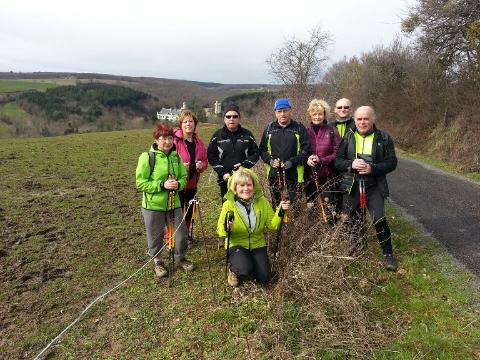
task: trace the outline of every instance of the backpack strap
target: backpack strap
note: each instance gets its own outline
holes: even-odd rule
[[[330,140],[330,144],[332,148],[333,149],[335,145],[334,130],[334,125],[328,124],[329,130],[330,134],[329,132]]]
[[[149,156],[149,161],[150,171],[150,175],[152,174],[155,166],[155,152],[151,151],[148,152]]]

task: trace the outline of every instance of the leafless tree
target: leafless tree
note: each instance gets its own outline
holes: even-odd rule
[[[297,39],[293,36],[285,41],[281,48],[275,50],[266,61],[269,67],[270,74],[280,83],[287,86],[291,86],[302,89],[315,82],[318,78],[321,72],[322,66],[328,58],[326,54],[326,50],[331,42],[331,34],[322,31],[321,27],[317,26],[309,32],[310,38],[305,41]]]

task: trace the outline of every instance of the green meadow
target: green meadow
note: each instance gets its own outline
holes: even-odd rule
[[[200,212],[205,234],[201,232],[200,219],[196,220],[195,237],[202,241],[190,249],[190,258],[199,266],[194,273],[175,272],[172,286],[168,288],[168,281],[155,279],[152,262],[137,272],[147,261],[145,232],[140,210],[141,194],[136,191],[134,173],[139,154],[148,149],[152,141],[150,129],[41,138],[0,140],[0,276],[0,358],[32,359],[57,335],[79,316],[92,301],[134,273],[128,281],[93,306],[66,332],[61,341],[48,351],[49,359],[173,359],[250,359],[303,358],[303,350],[316,344],[307,341],[312,322],[309,314],[317,310],[276,294],[275,285],[265,288],[249,283],[233,291],[226,284],[224,273],[224,250],[218,247],[214,230],[221,205],[214,174],[210,168],[203,176],[199,190]],[[480,357],[479,292],[478,279],[463,269],[433,240],[420,232],[395,208],[388,206],[388,214],[400,267],[397,273],[383,271],[376,239],[371,238],[367,253],[347,267],[353,295],[362,297],[367,321],[380,329],[391,327],[391,337],[363,353],[362,358],[381,359],[473,359]],[[356,351],[340,345],[316,352],[314,359],[354,359]],[[206,143],[216,126],[205,125],[198,131]],[[277,343],[272,342],[272,334],[277,335]],[[276,353],[280,343],[284,353]]]
[[[53,81],[48,80],[44,80],[36,81],[32,80],[28,81],[24,80],[8,80],[0,79],[0,93],[5,93],[22,91],[33,90],[45,91],[47,89],[56,87],[60,85]]]

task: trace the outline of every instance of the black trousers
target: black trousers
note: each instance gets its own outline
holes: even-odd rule
[[[367,208],[369,213],[373,220],[377,236],[384,254],[392,254],[393,250],[391,240],[391,233],[386,219],[384,213],[384,198],[376,186],[366,188],[367,202]],[[349,215],[349,221],[354,221],[361,218],[361,210],[359,206],[359,190],[358,185],[356,182],[350,194],[345,194],[343,200],[343,209],[345,213]]]
[[[224,197],[228,190],[227,186],[227,182],[222,179],[223,180],[218,180],[218,184],[220,188],[220,192],[222,201],[224,201]]]
[[[250,251],[242,247],[233,247],[229,249],[229,256],[228,260],[230,264],[230,270],[238,276],[246,277],[253,274],[254,278],[259,282],[264,284],[269,282],[271,275],[271,269],[266,247],[258,248]]]
[[[197,192],[197,188],[193,188],[195,189],[190,189],[184,190],[179,192],[179,196],[181,204],[182,210],[183,211],[188,208],[188,209],[187,213],[185,217],[185,221],[188,223],[191,221],[193,212],[193,204],[192,206],[191,204],[189,208],[189,203],[194,197]]]
[[[279,204],[282,198],[281,191],[277,178],[269,178],[269,183],[272,200],[272,205],[275,209]],[[291,200],[291,203],[294,203],[297,197],[301,196],[302,187],[295,181],[287,179],[286,181],[287,187],[288,199],[285,200]]]

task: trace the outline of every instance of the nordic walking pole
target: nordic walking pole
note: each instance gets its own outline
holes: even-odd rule
[[[168,197],[168,227],[167,242],[169,253],[169,288],[172,284],[172,279],[174,271],[175,261],[174,256],[175,240],[174,242],[175,230],[175,190],[170,190]],[[174,175],[169,175],[169,179],[174,179]]]
[[[288,190],[286,182],[285,171],[285,169],[282,163],[278,171],[278,176],[280,192],[281,201],[286,201],[288,198]],[[288,216],[285,214],[283,218],[283,222],[288,223]]]
[[[226,253],[225,270],[225,274],[227,277],[228,273],[228,264],[229,252],[231,233],[231,228],[232,224],[229,224],[234,221],[234,212],[232,211],[228,211],[225,219],[227,231],[227,242]]]
[[[216,294],[212,275],[210,257],[208,252],[206,236],[205,227],[204,229],[203,223],[200,206],[199,207],[199,202],[196,195],[192,201],[196,202],[198,207],[198,213],[200,224],[201,229],[203,236],[202,235],[207,261],[209,274],[211,286],[212,288],[212,294],[215,299],[218,305],[218,300]]]
[[[193,201],[192,205],[192,215],[188,230],[188,237],[190,242],[193,242],[193,229],[196,212],[197,201]]]
[[[324,223],[326,224],[328,223],[327,216],[325,208],[324,200],[322,190],[319,183],[318,174],[315,167],[312,170],[315,182],[317,193],[317,195],[319,199],[319,203],[321,210]]]

